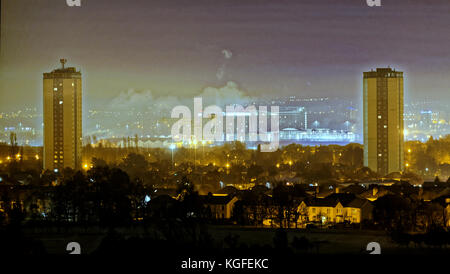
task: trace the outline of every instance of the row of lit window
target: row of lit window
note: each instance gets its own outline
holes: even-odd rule
[[[56,87],[53,88],[54,91],[58,91],[58,88]],[[62,83],[59,83],[59,86],[62,86]],[[72,87],[74,86],[74,83],[71,83]]]

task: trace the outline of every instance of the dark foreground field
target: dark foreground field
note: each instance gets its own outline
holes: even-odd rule
[[[165,224],[158,226],[138,226],[112,229],[93,227],[43,227],[23,228],[16,230],[4,230],[0,235],[0,250],[4,253],[31,254],[70,254],[66,249],[68,242],[76,242],[80,244],[82,254],[100,255],[105,254],[128,254],[132,253],[141,254],[171,254],[182,255],[186,253],[211,255],[217,253],[249,253],[261,255],[270,254],[288,253],[292,255],[301,254],[367,254],[366,248],[368,243],[375,242],[380,244],[382,254],[445,254],[450,253],[449,245],[439,246],[430,246],[424,243],[409,242],[401,245],[393,241],[385,231],[316,229],[312,230],[290,229],[281,231],[273,228],[263,228],[209,225],[196,226],[186,226],[175,228]]]

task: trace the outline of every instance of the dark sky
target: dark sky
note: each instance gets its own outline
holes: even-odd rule
[[[301,96],[342,96],[359,100],[361,93],[362,72],[377,67],[389,65],[405,72],[406,78],[405,92],[407,99],[439,98],[450,101],[450,0],[382,0],[383,7],[369,8],[364,0],[122,0],[82,0],[82,8],[67,7],[64,0],[2,0],[0,75],[0,110],[14,110],[26,105],[42,107],[42,73],[59,66],[59,58],[66,57],[69,65],[81,68],[84,82],[85,105],[90,108],[109,102],[128,89],[151,90],[154,96],[168,96],[187,97],[200,93],[206,87],[222,87],[229,81],[235,82],[240,90],[252,96],[296,95]]]

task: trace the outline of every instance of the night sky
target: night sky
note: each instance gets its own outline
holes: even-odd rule
[[[85,107],[92,108],[107,104],[131,88],[135,93],[144,90],[151,91],[154,100],[167,96],[188,98],[200,94],[205,87],[222,87],[232,80],[244,95],[263,96],[296,95],[302,97],[332,96],[349,98],[358,101],[361,97],[362,72],[377,67],[389,65],[405,72],[406,77],[405,94],[407,99],[437,98],[450,101],[450,0],[382,0],[382,8],[369,8],[363,0],[128,0],[82,0],[83,7],[67,7],[64,0],[2,0],[0,79],[0,107],[4,112],[27,106],[42,108],[42,74],[59,66],[59,58],[68,58],[68,65],[80,68],[83,74]]]

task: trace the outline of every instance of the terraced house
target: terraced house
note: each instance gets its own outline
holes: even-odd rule
[[[360,223],[364,220],[371,220],[372,216],[373,206],[370,201],[357,197],[352,194],[332,194],[325,198],[318,198],[308,199],[301,202],[298,208],[299,217],[298,221],[300,226],[305,225],[308,223],[319,223],[323,224],[347,222],[352,223]]]

